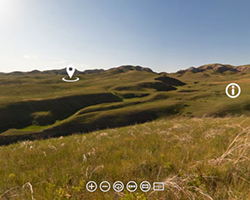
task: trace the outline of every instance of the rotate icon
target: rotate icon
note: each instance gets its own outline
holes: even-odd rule
[[[113,187],[114,191],[119,192],[123,191],[124,187],[124,184],[120,181],[116,181],[113,185]]]

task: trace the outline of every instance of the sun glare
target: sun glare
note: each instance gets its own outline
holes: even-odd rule
[[[0,9],[1,13],[0,14],[3,12],[7,12],[10,8],[10,6],[12,2],[13,1],[4,0],[0,0]]]
[[[20,1],[14,0],[0,0],[0,19],[1,21],[5,21],[12,17],[13,16],[17,14],[17,9],[20,3]]]

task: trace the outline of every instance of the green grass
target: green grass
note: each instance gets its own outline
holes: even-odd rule
[[[214,118],[184,118],[180,117],[169,119],[163,119],[143,124],[114,129],[107,129],[83,135],[75,135],[40,141],[26,141],[15,144],[0,147],[0,199],[29,199],[33,198],[38,199],[120,199],[124,200],[133,199],[215,199],[228,199],[239,199],[244,200],[250,198],[250,178],[249,174],[250,168],[250,150],[249,146],[250,140],[249,128],[250,124],[249,117],[240,117]],[[119,195],[112,190],[107,193],[102,193],[99,189],[93,193],[87,192],[85,188],[86,182],[92,180],[98,183],[104,180],[112,182],[120,180],[126,183],[132,179],[138,183],[147,179],[151,184],[155,181],[164,181],[166,190],[162,192],[153,192],[143,193],[138,190],[134,193],[130,193],[125,190]],[[34,192],[31,193],[31,186]]]
[[[159,75],[153,73],[133,71],[131,74],[131,72],[115,74],[110,74],[106,72],[99,74],[81,75],[77,75],[80,79],[80,81],[73,83],[66,83],[61,80],[65,75],[46,74],[32,75],[8,75],[0,75],[0,104],[4,104],[23,101],[32,100],[41,100],[54,98],[58,98],[68,96],[72,96],[82,94],[109,92],[110,88],[111,88],[115,85],[122,85],[130,83],[136,84],[142,80],[155,80],[153,79]]]
[[[129,71],[121,73],[113,72],[105,72],[98,74],[79,75],[80,81],[72,84],[64,83],[61,79],[62,75],[45,74],[31,75],[1,75],[0,88],[0,127],[0,135],[24,135],[36,133],[42,133],[46,134],[49,132],[57,136],[70,134],[73,132],[87,132],[102,128],[123,126],[148,121],[163,116],[168,116],[174,114],[167,112],[161,112],[168,109],[169,105],[181,104],[181,107],[175,115],[187,117],[217,116],[238,115],[250,115],[250,108],[249,104],[250,94],[250,74],[226,74],[215,73],[209,70],[204,73],[187,73],[181,76],[178,74],[170,74],[169,76],[176,78],[187,84],[180,86],[174,86],[176,90],[164,91],[160,91],[173,86],[166,85],[167,79],[163,78],[163,82],[160,81],[162,75],[147,72]],[[237,99],[229,99],[224,92],[226,85],[231,82],[239,83],[242,89],[242,93]],[[69,126],[64,131],[60,131],[61,127]],[[108,122],[110,118],[113,119],[113,123]],[[134,110],[143,114],[132,112]],[[110,95],[103,96],[104,93]],[[71,127],[81,127],[75,129]],[[48,132],[47,129],[53,129]]]
[[[249,149],[250,137],[249,132],[250,122],[249,118],[250,112],[250,75],[214,73],[208,70],[204,73],[169,74],[187,84],[180,86],[174,86],[176,90],[162,91],[173,88],[158,79],[163,76],[155,73],[132,71],[123,72],[111,71],[98,74],[79,75],[81,81],[70,84],[61,81],[62,75],[46,74],[0,75],[0,144],[6,144],[23,139],[31,139],[53,137],[57,138],[40,141],[25,141],[0,147],[0,199],[41,199],[117,199],[126,200],[141,199],[215,199],[237,199],[244,200],[250,199],[250,175]],[[94,194],[86,192],[85,185],[88,180],[94,180],[98,183],[104,180],[112,182],[119,180],[126,182],[133,180],[139,183],[144,180],[165,182],[166,191],[143,193],[138,190],[134,193],[123,192],[117,195],[113,190],[104,194],[98,190]],[[242,93],[237,99],[230,99],[225,94],[225,86],[231,82],[239,83],[242,89]],[[105,129],[122,126],[126,127],[111,129]],[[76,135],[64,137],[73,133]],[[131,126],[127,125],[145,123]],[[92,132],[88,134],[79,134]]]

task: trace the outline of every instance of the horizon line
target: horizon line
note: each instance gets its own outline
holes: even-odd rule
[[[19,73],[28,73],[36,71],[41,72],[55,71],[64,70],[66,69],[66,66],[65,66],[61,68],[46,69],[42,70],[35,68],[32,70],[24,71],[26,70],[21,70],[6,72],[0,71],[0,73],[4,74]],[[223,65],[229,65],[235,67],[247,66],[248,65],[250,66],[250,64],[235,65],[230,64],[226,63],[228,64],[219,63],[215,62],[216,63],[211,63],[199,65],[198,67],[190,66],[183,69],[180,69],[173,72],[165,72],[167,71],[156,72],[157,73],[175,73],[179,71],[186,70],[192,67],[197,68],[202,67],[200,66],[211,65],[216,65],[214,64]],[[148,68],[155,72],[154,70],[150,67],[144,67],[140,65],[137,65],[126,64],[115,67],[107,68],[108,69],[102,68],[95,68],[82,70],[78,70],[76,67],[76,71],[80,72],[84,72],[90,70],[102,70],[106,71],[111,69],[118,68],[124,66],[140,67],[144,68]]]

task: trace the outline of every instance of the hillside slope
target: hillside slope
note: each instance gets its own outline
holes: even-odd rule
[[[0,144],[7,144],[21,140],[30,139],[39,139],[71,134],[77,132],[85,133],[102,128],[122,126],[149,121],[163,115],[169,115],[178,114],[181,108],[181,102],[162,102],[158,105],[151,104],[157,92],[168,92],[177,90],[178,87],[186,84],[174,78],[155,73],[151,69],[138,66],[121,66],[121,67],[104,70],[81,72],[75,73],[81,80],[75,83],[66,83],[61,80],[66,74],[61,70],[54,70],[41,72],[36,70],[29,72],[17,72],[1,75],[0,84],[0,122]],[[101,109],[90,112],[86,114],[77,114],[81,109],[90,108],[94,105],[98,105]],[[118,107],[110,109],[115,102],[120,102]],[[175,106],[170,108],[171,104]],[[135,112],[133,107],[136,106]]]
[[[149,123],[121,128],[104,130],[85,135],[75,135],[40,141],[26,141],[15,144],[0,147],[0,199],[29,199],[34,198],[38,200],[49,199],[84,199],[88,200],[101,199],[117,199],[128,200],[137,199],[141,200],[152,199],[179,199],[183,200],[194,199],[225,199],[229,200],[236,199],[246,200],[250,198],[249,182],[250,160],[249,162],[250,150],[249,146],[250,140],[250,121],[248,117],[233,117],[229,118],[179,118],[158,120]],[[126,189],[120,193],[115,193],[112,188],[110,192],[104,193],[99,190],[93,193],[87,192],[85,188],[86,182],[93,180],[99,183],[104,180],[108,181],[112,184],[118,180],[123,181],[125,185],[128,181],[133,180],[140,184],[140,182],[146,180],[152,183],[156,181],[163,181],[165,185],[165,192],[155,192],[151,190],[145,194],[138,189],[133,193],[129,193]]]
[[[80,78],[80,81],[73,83],[66,83],[61,80],[65,75],[64,70],[55,70],[42,72],[36,71],[24,73],[18,72],[0,75],[0,120],[4,123],[0,123],[0,144],[7,144],[21,140],[46,139],[44,138],[63,136],[75,133],[85,133],[100,129],[118,127],[151,121],[158,118],[163,117],[183,116],[188,117],[199,117],[206,116],[221,117],[229,115],[250,115],[250,74],[249,66],[237,66],[218,64],[211,64],[195,68],[191,68],[180,72],[168,74],[166,73],[155,73],[151,69],[138,66],[123,66],[106,70],[98,70],[83,72],[78,71],[76,75]],[[234,82],[240,85],[242,92],[238,98],[234,99],[229,98],[225,93],[225,89],[228,84]]]

